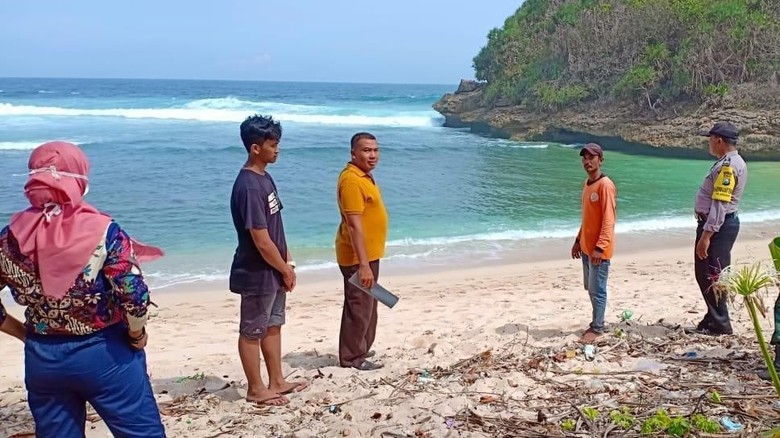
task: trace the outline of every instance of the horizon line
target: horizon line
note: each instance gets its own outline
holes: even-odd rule
[[[252,79],[224,79],[180,78],[122,77],[83,77],[51,76],[4,76],[0,75],[0,80],[5,79],[15,79],[19,80],[34,79],[67,80],[122,80],[129,81],[133,80],[142,81],[188,81],[211,82],[227,82],[274,83],[337,84],[370,85],[422,85],[445,86],[451,86],[452,84],[426,82],[375,82],[353,81],[326,81],[306,80],[288,81],[290,80]],[[473,78],[462,78],[456,80],[454,87],[463,79],[474,80]]]

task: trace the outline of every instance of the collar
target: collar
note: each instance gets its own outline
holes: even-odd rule
[[[592,181],[591,181],[588,179],[586,179],[586,185],[589,186],[590,186],[596,183],[606,177],[607,175],[602,172],[599,177]]]
[[[345,170],[350,171],[362,177],[368,177],[372,179],[373,179],[372,175],[368,173],[365,172],[357,166],[350,162],[348,162],[346,167]]]
[[[721,163],[729,163],[730,165],[731,158],[738,155],[738,150],[734,150],[732,151],[728,151],[724,156],[720,158],[713,164],[712,169],[716,166]]]

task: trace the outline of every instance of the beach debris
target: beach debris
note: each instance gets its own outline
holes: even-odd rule
[[[744,426],[740,423],[732,420],[726,416],[722,416],[720,422],[724,428],[728,432],[738,432],[743,430]]]
[[[370,418],[373,420],[377,421],[381,419],[382,418],[382,414],[378,412],[375,412]]]
[[[566,337],[527,342],[524,333],[500,347],[447,363],[407,369],[397,374],[364,377],[350,381],[326,378],[314,369],[316,392],[289,398],[294,409],[284,410],[227,400],[223,394],[203,393],[201,383],[168,387],[169,393],[188,392],[159,404],[166,426],[173,426],[177,433],[202,427],[207,436],[252,436],[267,419],[284,416],[284,420],[268,426],[267,436],[324,436],[327,430],[333,436],[362,436],[362,423],[376,411],[387,412],[374,419],[371,436],[401,438],[432,436],[431,428],[464,436],[536,437],[605,436],[641,437],[644,430],[651,436],[709,436],[730,431],[729,424],[743,427],[732,435],[768,430],[780,424],[780,403],[771,386],[752,375],[760,359],[754,339],[737,334],[727,338],[686,334],[678,325],[621,324],[625,337],[604,337],[599,346],[598,369],[572,358],[583,353]],[[0,407],[0,437],[30,431],[33,423],[25,404]],[[400,414],[412,406],[432,406],[433,413],[420,413],[419,419]],[[375,396],[361,411],[344,408],[344,404]],[[557,351],[568,360],[555,361]],[[435,383],[418,384],[421,377]],[[444,349],[435,357],[445,357]],[[739,347],[739,354],[730,354]]]
[[[202,372],[198,373],[197,373],[190,376],[182,376],[175,379],[175,383],[183,383],[189,381],[199,381],[205,379],[205,374]]]
[[[381,382],[394,387],[390,399],[394,405],[402,398],[419,401],[439,397],[451,398],[456,394],[475,390],[481,403],[468,404],[455,414],[441,415],[450,430],[456,423],[459,434],[475,433],[490,436],[523,437],[602,436],[704,436],[726,430],[719,420],[724,414],[748,430],[767,430],[780,423],[780,410],[772,406],[777,399],[769,385],[751,377],[758,355],[750,351],[745,354],[729,354],[726,343],[734,340],[687,334],[680,326],[662,323],[640,325],[633,323],[622,327],[625,335],[621,338],[610,337],[602,340],[599,346],[584,345],[581,353],[600,358],[598,369],[583,367],[570,359],[572,348],[563,337],[557,346],[546,342],[539,346],[525,344],[520,350],[511,342],[502,350],[488,350],[459,361],[448,367],[436,366],[427,370],[413,369],[396,380],[384,377]],[[505,382],[508,387],[523,387],[522,397],[514,391],[491,393],[481,385],[495,385],[495,378]],[[403,385],[417,381],[424,371],[437,380],[437,385]],[[749,339],[734,335],[737,343],[747,350],[754,344]],[[682,358],[680,352],[697,352],[694,358]],[[525,378],[535,381],[537,385],[524,383]],[[542,405],[544,419],[539,422]],[[522,374],[519,386],[517,372]]]
[[[585,388],[586,388],[592,391],[597,391],[602,392],[605,388],[605,386],[602,380],[593,378],[585,382]]]
[[[630,320],[633,316],[633,311],[627,309],[622,311],[620,315],[619,315],[621,322],[626,322]]]
[[[698,353],[695,351],[689,351],[681,355],[685,359],[695,359],[698,357]]]
[[[429,383],[437,381],[436,380],[431,374],[429,370],[424,370],[418,374],[417,382],[420,383],[424,383],[422,384]]]
[[[495,395],[482,395],[479,400],[480,404],[490,404],[495,403],[499,401],[499,397]]]
[[[667,368],[667,365],[664,364],[653,359],[648,359],[642,358],[637,361],[634,365],[632,369],[635,371],[640,371],[654,373]]]
[[[583,353],[587,361],[594,361],[597,350],[596,346],[592,345],[593,344],[588,344],[583,347]]]

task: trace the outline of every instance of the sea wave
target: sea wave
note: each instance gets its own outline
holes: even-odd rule
[[[510,247],[501,242],[531,239],[570,238],[578,231],[575,226],[538,230],[512,230],[446,237],[414,238],[399,239],[388,242],[389,255],[384,259],[395,263],[414,262],[422,262],[426,263],[449,256],[457,257],[465,252],[477,254],[483,259],[500,259],[504,250]],[[145,277],[155,289],[160,289],[193,283],[223,281],[228,280],[228,272],[224,270],[214,270],[207,272],[170,272],[160,271],[145,273]],[[618,223],[616,232],[620,234],[627,233],[637,233],[678,229],[691,229],[695,224],[692,217],[677,216],[664,218],[643,220],[631,220]],[[744,223],[755,223],[780,219],[780,210],[767,210],[740,214],[740,220]],[[321,259],[299,263],[297,271],[313,273],[337,269],[338,265],[334,262]]]
[[[9,142],[0,142],[0,150],[31,150],[45,142],[29,141],[19,141],[15,142],[11,141]]]
[[[546,149],[550,146],[547,144],[516,144],[512,145],[502,145],[499,147],[506,147],[516,149]]]
[[[31,150],[51,140],[40,140],[38,141],[8,141],[0,142],[0,151],[20,151]],[[82,139],[56,139],[58,140],[67,141],[75,144],[82,145],[93,142],[92,140]]]
[[[359,126],[424,127],[436,127],[442,125],[443,119],[432,111],[387,111],[338,109],[334,107],[325,107],[283,104],[271,102],[253,102],[230,98],[192,101],[179,107],[161,108],[109,108],[105,109],[85,108],[70,108],[24,105],[16,105],[8,103],[0,103],[0,116],[55,116],[78,117],[115,117],[135,119],[181,120],[211,122],[239,122],[255,112],[271,112],[279,121],[308,124]],[[354,112],[354,114],[336,114],[340,111],[345,112]]]
[[[442,246],[473,242],[509,241],[533,239],[564,238],[573,236],[579,229],[575,226],[533,230],[509,230],[453,236],[424,238],[405,238],[387,242],[388,247]],[[620,234],[689,228],[695,225],[692,214],[688,216],[672,216],[664,218],[648,219],[635,219],[617,223],[615,232]],[[739,218],[742,223],[755,223],[771,221],[780,219],[780,210],[765,210],[753,212],[740,213]]]

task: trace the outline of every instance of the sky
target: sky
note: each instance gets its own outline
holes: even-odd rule
[[[486,36],[491,28],[498,27],[520,6],[522,0],[482,0],[478,2],[431,0],[399,0],[378,2],[369,0],[286,0],[282,1],[250,0],[189,1],[171,0],[106,1],[102,0],[35,1],[0,0],[0,77],[23,77],[201,79],[439,84],[452,84],[463,78],[473,78],[472,59],[486,42]]]

